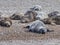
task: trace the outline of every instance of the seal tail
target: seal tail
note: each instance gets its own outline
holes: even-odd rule
[[[47,29],[47,32],[54,32],[54,30],[51,30]]]

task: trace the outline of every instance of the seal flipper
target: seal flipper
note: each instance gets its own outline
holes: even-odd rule
[[[54,32],[54,30],[51,30],[47,29],[47,32]]]

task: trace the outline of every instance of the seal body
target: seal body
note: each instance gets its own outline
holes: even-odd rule
[[[11,17],[10,15],[10,19],[15,20],[21,20],[24,15],[23,13],[14,13]]]
[[[45,34],[47,31],[47,29],[45,25],[42,21],[37,20],[32,22],[27,26],[29,30],[29,31],[34,32]]]

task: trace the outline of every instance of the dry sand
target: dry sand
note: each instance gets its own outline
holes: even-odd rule
[[[2,41],[1,40],[0,45],[60,45],[60,40],[54,39],[50,40],[38,40],[40,41],[32,40],[23,41],[21,40],[14,40],[6,41]]]

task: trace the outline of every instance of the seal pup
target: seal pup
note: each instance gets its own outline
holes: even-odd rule
[[[27,27],[30,32],[34,32],[44,34],[47,32],[52,32],[54,30],[51,30],[47,29],[45,25],[42,21],[37,20],[35,21],[34,21],[27,25],[26,27],[26,29]]]

